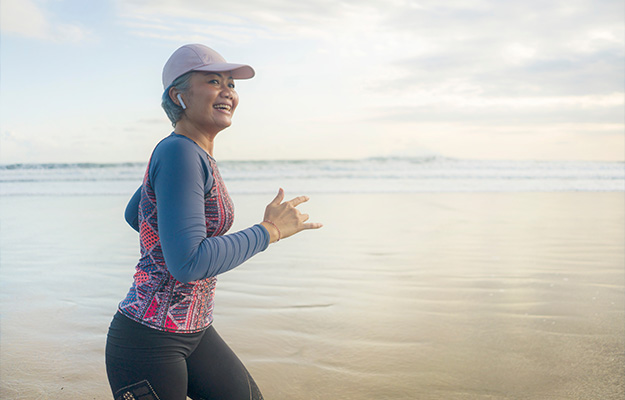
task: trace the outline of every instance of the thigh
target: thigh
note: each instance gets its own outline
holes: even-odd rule
[[[262,396],[256,384],[245,367],[236,355],[217,333],[211,325],[205,332],[200,343],[187,360],[189,395],[194,400],[222,399],[243,400],[262,400]]]
[[[108,378],[115,400],[139,399],[152,400],[186,400],[187,390],[187,376],[186,363],[183,359],[179,362],[163,363],[130,362],[107,355],[106,365]]]
[[[197,340],[193,341],[193,337],[181,336],[158,331],[130,320],[118,313],[111,324],[107,338],[106,351],[106,366],[109,382],[115,399],[129,399],[134,398],[168,400],[185,400],[188,386],[186,358],[202,337],[197,335]]]

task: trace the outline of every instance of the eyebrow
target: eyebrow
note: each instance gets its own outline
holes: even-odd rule
[[[211,72],[205,71],[206,72],[202,72],[206,75],[216,75],[220,77],[221,78],[223,78],[223,75],[219,73],[215,72]],[[231,76],[229,77],[227,78],[229,79],[233,79],[231,80],[235,79]]]

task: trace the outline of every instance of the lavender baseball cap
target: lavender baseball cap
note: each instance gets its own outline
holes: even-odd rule
[[[170,56],[163,69],[162,78],[164,89],[166,89],[172,84],[175,79],[188,72],[193,71],[220,72],[231,71],[233,79],[247,79],[251,78],[255,75],[255,71],[249,65],[228,63],[221,55],[214,50],[202,44],[188,44],[179,48]]]

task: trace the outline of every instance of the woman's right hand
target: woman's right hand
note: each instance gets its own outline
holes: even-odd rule
[[[305,223],[309,218],[309,214],[302,214],[296,207],[300,204],[309,200],[309,196],[300,196],[288,201],[283,202],[284,196],[284,191],[281,187],[278,193],[271,203],[266,207],[263,222],[261,223],[268,231],[270,235],[270,243],[289,237],[303,230],[314,229],[318,229],[324,226],[320,223]]]

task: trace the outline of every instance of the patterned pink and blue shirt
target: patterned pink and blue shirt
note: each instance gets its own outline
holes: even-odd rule
[[[204,330],[211,324],[216,280],[216,276],[236,267],[254,255],[266,249],[269,243],[269,233],[259,224],[232,234],[224,235],[232,225],[234,214],[233,204],[229,196],[214,159],[189,138],[173,133],[156,146],[146,171],[142,185],[130,201],[126,210],[126,219],[140,234],[140,259],[136,267],[133,284],[126,297],[119,305],[120,312],[133,320],[159,330],[178,333],[192,333]]]

